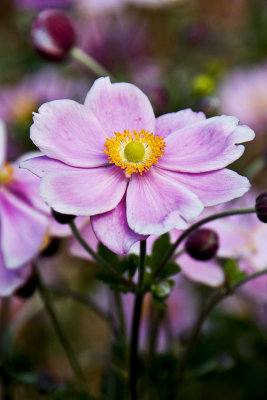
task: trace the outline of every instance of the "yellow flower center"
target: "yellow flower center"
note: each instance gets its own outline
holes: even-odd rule
[[[104,153],[108,155],[109,162],[118,166],[125,170],[126,177],[130,177],[132,173],[139,173],[141,176],[143,172],[146,172],[156,164],[163,155],[166,144],[163,139],[163,138],[143,130],[138,132],[134,130],[132,134],[128,130],[124,130],[124,133],[114,132],[115,137],[106,139]]]
[[[0,185],[4,185],[8,184],[11,180],[12,179],[13,169],[10,163],[5,163],[4,167],[1,169],[0,170]]]

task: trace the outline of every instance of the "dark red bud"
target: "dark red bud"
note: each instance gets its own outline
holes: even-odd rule
[[[45,10],[40,13],[32,25],[31,34],[31,39],[34,47],[40,55],[49,60],[56,61],[60,61],[64,59],[74,45],[76,38],[76,34],[71,20],[65,12],[58,10],[53,9],[49,10]]]
[[[63,224],[67,224],[71,222],[76,216],[72,215],[63,214],[56,211],[52,209],[51,211],[52,215],[58,223]]]
[[[259,220],[265,223],[267,223],[267,192],[265,192],[263,193],[257,197],[256,202],[256,213]]]
[[[215,256],[219,246],[219,239],[217,233],[207,228],[202,228],[204,229],[199,229],[192,233],[188,238],[185,245],[186,250],[189,255],[193,258],[197,260],[201,260],[205,261],[210,259]]]

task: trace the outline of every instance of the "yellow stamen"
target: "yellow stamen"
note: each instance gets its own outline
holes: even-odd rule
[[[124,130],[124,133],[114,132],[115,137],[106,139],[104,153],[108,155],[109,163],[114,164],[124,169],[127,177],[130,177],[132,173],[139,173],[141,176],[143,172],[146,172],[156,164],[163,155],[166,144],[162,137],[157,136],[144,130],[138,132],[134,130],[132,134],[128,130]]]
[[[5,163],[4,167],[0,170],[0,185],[5,185],[9,183],[12,179],[13,169],[10,163]]]

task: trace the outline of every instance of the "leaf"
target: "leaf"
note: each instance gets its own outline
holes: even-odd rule
[[[229,259],[222,259],[220,260],[225,272],[227,278],[229,283],[232,285],[238,282],[238,281],[246,276],[246,274],[245,272],[240,270],[239,267],[237,260],[236,260],[232,258],[227,258]]]
[[[160,279],[165,279],[169,277],[173,276],[179,273],[181,270],[180,266],[173,261],[169,261],[164,267],[160,274],[158,275]]]
[[[170,238],[168,233],[165,233],[156,240],[153,246],[152,253],[151,257],[147,257],[147,263],[149,266],[152,272],[158,267],[161,261],[166,253],[170,248],[171,247]]]

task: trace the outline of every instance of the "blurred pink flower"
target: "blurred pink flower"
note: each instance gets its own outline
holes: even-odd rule
[[[225,114],[238,116],[236,117],[240,119],[241,123],[247,124],[258,132],[267,131],[267,65],[266,63],[265,65],[244,69],[237,69],[228,75],[223,81],[219,89],[218,94],[221,105],[221,112]]]
[[[0,296],[8,296],[27,279],[30,273],[30,266],[29,262],[35,257],[42,245],[43,240],[48,227],[48,218],[36,209],[33,205],[32,197],[33,181],[31,174],[24,170],[19,169],[17,163],[11,164],[6,162],[6,136],[4,124],[1,121],[0,130],[0,230],[1,234],[0,238],[1,242],[0,251]],[[38,183],[35,178],[35,187],[38,187]]]
[[[243,154],[244,146],[238,144],[253,139],[255,133],[245,126],[239,126],[237,118],[224,116],[206,119],[204,113],[195,113],[189,109],[164,115],[156,119],[148,98],[134,85],[127,83],[111,84],[109,78],[101,78],[96,81],[87,95],[84,105],[68,100],[55,101],[42,105],[34,118],[34,123],[31,129],[31,138],[45,155],[31,160],[23,161],[23,166],[42,178],[40,192],[44,200],[59,213],[90,216],[93,229],[98,239],[113,251],[119,253],[127,253],[133,243],[150,234],[161,234],[174,228],[184,229],[197,218],[205,206],[211,206],[243,195],[250,186],[247,179],[230,170],[224,168]]]
[[[14,0],[14,6],[20,9],[24,9],[39,10],[49,8],[64,8],[70,5],[73,0]]]

